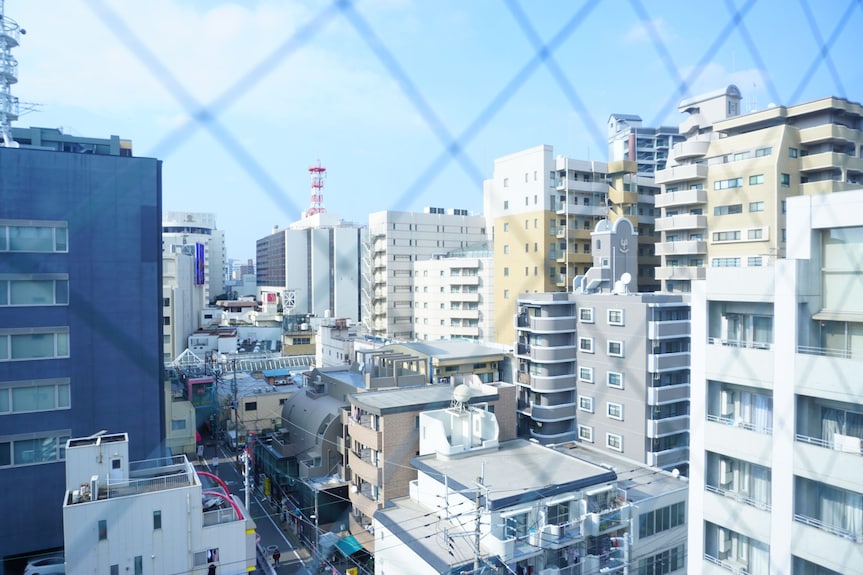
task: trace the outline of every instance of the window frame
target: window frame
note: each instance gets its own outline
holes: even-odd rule
[[[624,357],[624,342],[621,340],[607,340],[607,350],[606,352],[608,356],[615,357]],[[612,347],[613,343],[619,345],[619,352],[617,353],[612,352]]]
[[[578,366],[578,380],[583,381],[587,383],[594,383],[594,368],[586,366]]]
[[[580,323],[594,323],[594,307],[579,307],[578,310]]]
[[[621,372],[611,371],[607,371],[606,383],[607,387],[615,389],[624,389],[624,374]],[[611,378],[612,375],[617,375],[619,378],[619,384],[612,383]]]
[[[624,417],[624,408],[622,403],[614,402],[606,402],[606,416],[611,419],[619,421],[623,421]],[[616,415],[611,412],[616,410],[617,414]]]
[[[623,452],[623,436],[619,434],[615,434],[610,432],[606,434],[606,447],[619,452]],[[612,439],[615,438],[619,444],[616,446],[612,444]]]
[[[578,398],[578,409],[585,412],[590,413],[594,413],[594,408],[595,402],[593,396],[579,395]]]
[[[578,424],[577,432],[579,440],[594,443],[594,430],[592,426],[582,425],[584,424]],[[582,432],[587,432],[586,434]]]
[[[619,326],[625,325],[624,320],[624,309],[612,308],[607,310],[607,321],[608,325]],[[619,320],[616,321],[612,320],[612,314],[619,314]]]
[[[579,347],[578,349],[580,352],[592,354],[595,352],[594,341],[594,337],[580,336],[579,339]],[[586,342],[587,346],[583,346]]]

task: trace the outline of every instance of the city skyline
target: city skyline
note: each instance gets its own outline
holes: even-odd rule
[[[140,5],[109,1],[56,3],[45,0],[9,0],[4,10],[27,31],[16,51],[19,81],[12,91],[24,103],[37,103],[38,112],[21,115],[15,126],[61,127],[69,134],[105,137],[113,133],[134,142],[134,155],[164,159],[164,210],[212,212],[226,236],[228,259],[254,258],[255,240],[298,219],[311,202],[307,168],[319,161],[328,171],[323,204],[332,214],[365,225],[369,213],[382,210],[421,211],[425,205],[482,212],[482,180],[491,177],[495,158],[539,144],[550,144],[566,156],[606,161],[605,124],[611,113],[639,114],[647,125],[676,125],[682,118],[675,108],[682,98],[736,84],[743,94],[743,113],[775,104],[788,105],[833,95],[859,101],[863,92],[863,72],[854,63],[853,30],[863,23],[863,7],[853,2],[815,9],[805,2],[789,6],[777,1],[701,3],[698,10],[675,11],[670,3],[647,5],[637,2],[530,5],[513,1],[416,5],[398,0],[306,4],[262,1],[249,6],[226,2],[160,0]]]

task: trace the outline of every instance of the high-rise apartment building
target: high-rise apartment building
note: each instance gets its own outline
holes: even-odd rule
[[[273,233],[257,241],[256,270],[258,290],[264,289],[281,294],[281,304],[285,314],[297,315],[312,314],[322,318],[328,315],[359,322],[361,305],[360,272],[361,248],[366,231],[363,227],[343,220],[327,211],[305,216],[285,229],[275,229]]]
[[[515,301],[519,293],[569,291],[575,278],[587,272],[592,262],[590,234],[601,219],[628,218],[639,232],[638,240],[631,247],[632,253],[642,258],[633,286],[645,291],[658,287],[653,280],[653,261],[643,259],[653,256],[653,197],[658,191],[649,178],[636,176],[636,162],[620,160],[610,163],[572,159],[561,155],[554,157],[552,146],[542,145],[496,159],[492,178],[484,182],[484,211],[487,229],[492,230],[495,261],[495,341],[510,344],[515,339],[511,319],[515,311]]]
[[[720,91],[680,102],[679,110],[689,116],[680,124],[680,131],[687,139],[672,149],[667,168],[657,172],[656,179],[664,188],[655,200],[663,215],[655,224],[662,237],[656,248],[662,262],[656,273],[666,291],[688,291],[693,280],[704,279],[707,267],[762,267],[785,255],[786,241],[785,205],[788,198],[799,195],[812,195],[858,189],[863,185],[863,166],[860,162],[862,138],[860,126],[863,109],[859,104],[833,97],[791,106],[775,106],[740,116],[740,91],[732,85]]]
[[[493,298],[494,262],[487,243],[482,243],[473,248],[456,250],[447,254],[416,262],[414,266],[414,336],[416,340],[427,341],[446,339],[465,339],[479,341],[493,341],[494,328],[493,319]]]
[[[809,195],[787,199],[786,226],[793,231],[783,248],[785,254],[770,266],[708,268],[705,280],[692,282],[692,377],[689,539],[691,571],[709,575],[731,572],[765,575],[863,573],[863,399],[858,385],[863,360],[863,296],[861,274],[863,248],[863,190]],[[819,128],[826,137],[840,133],[850,138],[857,126]],[[836,152],[826,151],[822,167],[836,163]],[[829,187],[840,184],[831,180],[820,184]],[[861,160],[845,159],[847,167]]]
[[[165,361],[170,362],[177,358],[187,349],[189,336],[200,328],[200,317],[205,305],[204,286],[195,282],[197,270],[194,249],[187,249],[182,246],[174,246],[173,251],[163,253],[162,260],[163,274],[162,278],[163,306],[162,318],[163,330],[163,352]]]
[[[164,253],[170,252],[176,248],[191,250],[196,259],[196,282],[204,286],[204,296],[207,304],[220,294],[224,294],[227,275],[225,238],[224,231],[217,228],[215,215],[211,213],[185,212],[167,212],[163,218],[162,240]]]
[[[44,130],[14,131],[20,147],[0,147],[0,331],[0,482],[4,487],[0,499],[5,518],[0,527],[0,557],[4,559],[63,545],[61,502],[65,488],[64,465],[66,439],[108,431],[127,431],[137,439],[130,453],[139,460],[163,455],[164,420],[162,338],[161,162],[155,159],[131,157],[131,145],[115,137],[106,140],[82,139],[80,149],[71,137],[63,137],[61,150],[47,145]],[[41,144],[28,136],[42,134]]]
[[[414,263],[456,250],[472,247],[487,239],[484,218],[480,215],[470,215],[466,209],[449,209],[429,207],[422,212],[380,211],[369,215],[369,239],[363,259],[363,273],[369,274],[363,281],[363,321],[369,334],[403,340],[413,339],[415,315],[413,306],[414,290]]]
[[[609,161],[622,160],[633,161],[637,163],[636,173],[640,176],[653,177],[657,171],[665,168],[668,160],[669,152],[673,146],[685,139],[679,132],[679,128],[675,126],[646,127],[642,126],[642,118],[637,115],[615,113],[610,116],[608,127]]]

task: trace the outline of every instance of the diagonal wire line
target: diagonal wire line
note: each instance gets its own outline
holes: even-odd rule
[[[581,99],[557,63],[547,45],[543,45],[542,41],[535,29],[530,23],[527,17],[515,0],[507,0],[507,5],[527,38],[533,44],[539,59],[543,61],[571,106],[577,112],[585,126],[589,131],[599,149],[607,148],[607,142]],[[583,20],[598,3],[598,0],[590,0],[584,4],[573,19],[580,24]]]
[[[379,60],[398,84],[432,131],[446,148],[449,154],[458,160],[466,172],[477,184],[481,185],[483,178],[482,173],[464,152],[457,140],[453,139],[448,130],[405,71],[368,24],[353,8],[351,0],[343,0],[345,8],[344,15]]]
[[[681,94],[688,93],[689,88],[698,78],[709,63],[711,62],[718,51],[725,43],[734,29],[752,7],[756,0],[747,0],[742,9],[737,9],[730,20],[723,28],[698,62],[692,71],[682,82],[675,93],[673,93],[662,107],[653,122],[653,125],[658,125],[667,114],[677,106],[678,101],[677,94]]]
[[[298,208],[290,198],[283,194],[278,184],[269,175],[251,154],[247,152],[213,114],[204,108],[200,107],[197,101],[115,12],[106,6],[102,0],[96,0],[90,7],[108,28],[139,60],[186,109],[195,116],[198,122],[207,127],[217,142],[221,144],[232,157],[270,198],[276,205],[282,207],[286,214],[299,212]]]
[[[630,4],[633,9],[640,18],[648,33],[649,37],[665,66],[671,79],[677,83],[676,99],[684,99],[687,94],[687,86],[680,74],[680,70],[675,63],[666,45],[660,37],[653,22],[643,4],[640,0],[630,0]]]
[[[807,3],[801,0],[801,5],[810,24],[810,28],[815,39],[820,46],[815,58],[803,76],[800,83],[794,91],[791,101],[796,102],[812,78],[819,64],[823,61],[833,79],[841,97],[846,97],[846,92],[830,56],[830,50],[847,24],[850,20],[850,15],[855,6],[855,0],[851,0],[846,9],[839,19],[827,42],[823,43],[818,27],[810,8]]]
[[[327,24],[338,14],[342,0],[335,1],[302,26],[254,66],[241,76],[226,90],[206,106],[199,107],[191,116],[191,120],[169,132],[154,148],[151,153],[157,157],[168,155],[194,133],[200,125],[206,122],[208,116],[218,115],[244,95],[286,59],[305,45]]]
[[[511,98],[539,66],[543,60],[543,55],[547,55],[556,50],[578,27],[586,16],[587,12],[583,6],[555,35],[545,48],[543,53],[538,52],[523,66],[516,73],[511,79],[486,106],[480,113],[457,138],[458,145],[463,148],[477,136]],[[398,199],[393,209],[398,209],[423,190],[438,172],[443,169],[452,155],[450,150],[445,150],[429,164]]]
[[[778,105],[782,102],[781,98],[771,77],[768,72],[760,53],[752,39],[742,18],[737,25],[737,30],[741,36],[745,44],[759,71],[763,71],[768,91],[772,100]],[[730,12],[734,13],[736,7],[733,0],[726,0],[726,5]]]

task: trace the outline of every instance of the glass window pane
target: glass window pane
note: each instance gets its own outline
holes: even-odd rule
[[[14,226],[9,228],[9,247],[11,251],[46,252],[54,251],[53,229],[49,227],[21,226]]]
[[[8,229],[7,226],[0,226],[0,251],[8,251],[7,233]]]
[[[10,411],[9,389],[0,389],[0,413],[6,413]]]
[[[24,359],[45,358],[54,356],[54,334],[30,334],[12,335],[11,355],[13,359]]]
[[[54,302],[54,284],[53,280],[17,280],[11,282],[10,299],[11,305],[52,305]]]
[[[8,292],[8,280],[0,280],[0,306],[9,305]]]
[[[9,359],[8,352],[8,336],[4,335],[0,335],[0,360],[5,360]]]
[[[70,384],[59,384],[57,392],[58,397],[57,402],[57,408],[66,408],[70,407],[71,403],[70,398]]]
[[[56,336],[56,357],[68,357],[69,355],[68,333],[57,333]]]
[[[55,304],[69,304],[69,291],[68,280],[55,280]]]
[[[68,233],[67,228],[63,227],[59,227],[54,229],[55,241],[55,250],[60,252],[64,252],[68,251]]]
[[[5,466],[11,465],[11,445],[9,442],[0,443],[0,467]]]

